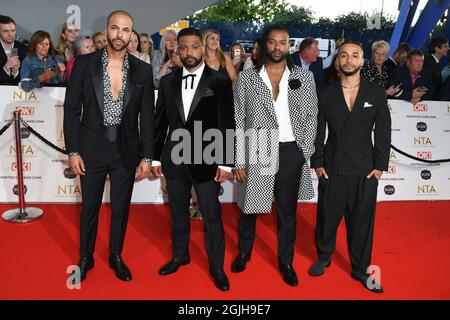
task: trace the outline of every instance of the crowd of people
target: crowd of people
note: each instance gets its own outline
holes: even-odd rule
[[[25,92],[49,84],[64,84],[69,80],[72,66],[75,58],[104,48],[108,44],[105,32],[95,32],[92,36],[80,34],[80,29],[74,24],[64,23],[58,36],[58,43],[54,45],[48,32],[40,30],[33,34],[27,47],[16,40],[16,24],[12,18],[0,15],[0,64],[4,66],[0,76],[0,84],[19,84]],[[372,58],[365,61],[361,71],[361,76],[384,88],[388,99],[402,99],[416,103],[423,100],[450,101],[450,64],[441,70],[438,63],[449,53],[448,39],[442,36],[435,36],[429,41],[427,54],[418,49],[411,48],[408,43],[401,43],[389,58],[390,44],[383,40],[372,43]],[[155,51],[152,39],[147,33],[139,33],[133,29],[133,35],[128,46],[128,52],[143,61],[152,65],[155,90],[158,89],[161,77],[182,66],[178,54],[177,32],[167,29],[160,42],[160,49]],[[241,43],[235,42],[230,45],[229,53],[224,53],[221,48],[219,31],[210,29],[203,33],[203,57],[208,66],[227,75],[235,87],[238,73],[253,67],[257,62],[260,39],[255,39],[252,52],[248,55]],[[313,38],[305,38],[291,56],[293,63],[313,72],[317,88],[340,79],[336,61],[336,54],[343,39],[336,39],[336,50],[326,58],[320,58],[319,42]]]

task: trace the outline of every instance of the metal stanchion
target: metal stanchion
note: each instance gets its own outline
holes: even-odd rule
[[[2,217],[5,221],[13,223],[26,223],[30,222],[39,218],[43,215],[43,210],[38,208],[29,207],[25,207],[24,187],[23,178],[22,146],[21,141],[21,111],[14,111],[15,138],[16,146],[16,161],[17,165],[18,187],[19,204],[19,208],[11,209],[3,213]]]

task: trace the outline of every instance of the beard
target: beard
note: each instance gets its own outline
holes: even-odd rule
[[[274,50],[274,51],[268,52],[267,55],[270,60],[275,63],[277,63],[281,62],[285,60],[287,56],[287,53],[283,53],[279,51],[277,52],[280,53],[281,53],[281,55],[277,57],[273,54],[278,51]]]
[[[108,35],[107,40],[109,47],[115,51],[122,51],[126,49],[130,41],[126,42],[121,38],[117,38],[111,39]],[[120,45],[114,41],[119,40],[123,43]]]
[[[180,59],[184,67],[188,69],[190,68],[194,68],[201,64],[203,60],[201,59],[203,58],[196,58],[192,56],[187,56],[186,58]],[[192,61],[187,61],[189,60],[194,60]]]
[[[339,70],[341,73],[343,75],[347,77],[353,76],[355,74],[360,71],[361,67],[362,66],[358,66],[356,67],[352,70],[348,71],[344,70],[341,66],[339,66]]]

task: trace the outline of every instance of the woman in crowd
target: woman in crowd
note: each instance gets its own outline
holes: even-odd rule
[[[243,70],[246,70],[251,68],[255,66],[259,57],[259,54],[261,42],[261,38],[258,38],[254,40],[251,57],[247,59],[244,65]]]
[[[79,28],[73,24],[68,24],[67,22],[63,24],[62,29],[59,35],[59,41],[57,51],[62,58],[63,56],[64,62],[70,61],[69,60],[74,57],[74,54],[72,46],[75,39],[79,34]]]
[[[338,55],[336,54],[335,54],[332,60],[332,62],[330,66],[324,70],[325,84],[329,84],[339,80],[340,76],[340,73],[338,61],[337,59]]]
[[[383,64],[387,57],[390,49],[389,45],[386,41],[382,40],[373,43],[372,48],[372,61],[366,60],[361,70],[361,76],[366,79],[377,84],[385,89],[388,96],[391,96],[397,92],[398,88],[393,87],[395,86],[388,87],[389,81],[389,76],[387,67]]]
[[[104,48],[107,44],[107,40],[106,35],[104,32],[97,32],[92,35],[92,39],[96,48],[96,50],[100,50]]]
[[[66,70],[63,58],[54,50],[50,35],[47,31],[38,30],[33,34],[29,43],[27,56],[23,61],[20,72],[21,79],[20,86],[23,90],[28,92],[36,88],[42,87],[45,84],[63,84],[65,81],[65,70]]]
[[[209,29],[203,34],[204,56],[205,63],[211,68],[215,70],[223,73],[229,76],[229,77],[233,83],[233,88],[235,87],[237,79],[237,75],[231,59],[229,55],[223,53],[220,47],[220,35],[217,30]]]
[[[160,50],[155,50],[153,58],[151,62],[153,70],[154,84],[157,89],[159,86],[159,82],[162,76],[172,72],[176,68],[182,67],[181,61],[177,53],[177,33],[172,30],[167,30],[163,36],[160,42]]]
[[[140,37],[138,33],[133,28],[132,34],[130,38],[130,41],[128,45],[128,53],[138,58],[139,59],[141,59],[141,55],[140,52],[141,48],[140,43]]]
[[[150,36],[146,33],[141,33],[140,37],[141,53],[141,60],[149,64],[150,64],[153,57],[153,42]]]
[[[243,70],[245,63],[247,59],[247,54],[246,56],[245,50],[241,43],[235,42],[230,47],[230,54],[236,74]]]
[[[97,51],[92,39],[88,36],[86,35],[82,35],[84,36],[78,36],[75,40],[73,44],[73,49],[75,56],[67,62],[66,75],[66,81],[68,81],[73,67],[74,62],[77,56],[88,54]]]

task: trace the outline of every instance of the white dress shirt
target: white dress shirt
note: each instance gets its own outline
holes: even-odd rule
[[[187,78],[183,79],[181,84],[182,88],[182,98],[185,120],[186,121],[189,114],[190,108],[196,91],[201,77],[205,68],[205,64],[203,61],[201,66],[193,72],[189,71],[183,66],[182,77],[188,76]],[[232,168],[231,167],[221,166],[217,166],[224,171],[231,172]],[[159,166],[161,165],[160,161],[152,160],[152,166]],[[195,75],[193,77],[188,75]]]
[[[279,138],[279,142],[291,142],[295,141],[295,137],[293,133],[292,125],[290,116],[289,112],[288,91],[288,80],[290,73],[289,69],[286,65],[284,72],[280,81],[279,86],[280,90],[276,101],[273,101],[275,111],[278,124]],[[271,83],[267,72],[263,66],[260,72],[260,76],[269,89],[272,97],[273,96]]]

